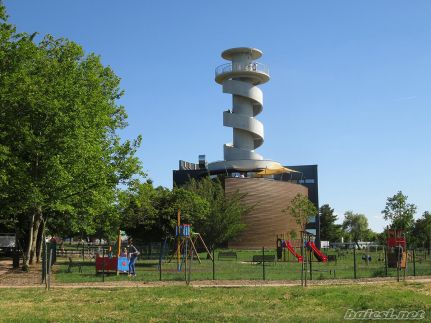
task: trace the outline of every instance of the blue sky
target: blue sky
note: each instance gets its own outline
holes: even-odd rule
[[[418,206],[418,216],[425,210],[431,210],[430,183],[431,151],[430,147],[431,95],[431,1],[369,0],[343,1],[165,1],[47,0],[41,1],[5,0],[10,19],[20,31],[37,32],[71,39],[82,45],[87,53],[94,52],[121,77],[126,94],[122,100],[129,114],[129,127],[121,133],[124,138],[133,138],[142,133],[143,144],[138,154],[149,176],[158,185],[172,187],[172,169],[178,168],[178,160],[197,161],[198,154],[206,154],[209,161],[222,159],[223,143],[231,141],[231,129],[222,127],[222,111],[230,107],[230,99],[214,81],[214,68],[226,62],[219,56],[226,48],[246,46],[260,48],[265,54],[259,61],[270,66],[271,81],[261,87],[264,93],[264,110],[258,117],[265,125],[265,144],[257,150],[265,157],[287,165],[319,164],[320,204],[329,203],[341,217],[347,209],[366,214],[373,230],[381,230],[385,224],[380,213],[385,205],[386,198],[401,190]]]

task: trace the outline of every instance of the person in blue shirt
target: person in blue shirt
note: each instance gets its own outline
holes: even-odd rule
[[[135,269],[135,265],[138,255],[139,257],[139,252],[135,246],[134,247],[132,238],[129,238],[128,241],[128,246],[127,246],[129,262],[129,276],[135,277],[136,275]]]

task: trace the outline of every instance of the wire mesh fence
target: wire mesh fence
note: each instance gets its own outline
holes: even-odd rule
[[[132,279],[140,281],[188,281],[211,280],[301,280],[305,275],[308,280],[346,279],[381,277],[395,277],[399,274],[404,277],[404,271],[388,266],[388,258],[386,246],[375,246],[364,249],[322,249],[323,253],[327,256],[328,261],[323,262],[305,247],[302,251],[304,264],[292,253],[287,250],[282,251],[281,258],[276,248],[264,248],[252,250],[218,249],[212,250],[210,254],[203,250],[197,250],[197,254],[191,247],[186,252],[183,248],[180,253],[172,246],[164,246],[163,242],[139,246],[140,254],[136,267],[137,276]],[[56,282],[102,281],[128,280],[127,275],[96,275],[95,262],[94,258],[80,255],[63,254],[59,251],[57,257]],[[412,249],[407,252],[405,276],[416,276],[431,275],[431,259],[429,250],[423,249]],[[98,255],[101,249],[105,248],[104,255],[108,258],[108,246],[100,246],[98,250],[87,253]],[[70,268],[71,263],[79,264],[80,270],[76,268]],[[301,254],[300,247],[296,253]]]

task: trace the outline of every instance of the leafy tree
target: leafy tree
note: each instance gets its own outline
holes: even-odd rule
[[[99,57],[93,54],[85,56],[82,47],[66,39],[55,39],[47,34],[38,44],[33,41],[36,34],[17,33],[15,27],[7,23],[4,6],[0,4],[0,111],[0,220],[15,228],[20,237],[24,249],[25,269],[32,262],[36,254],[37,240],[41,238],[39,229],[44,230],[46,225],[55,234],[55,227],[48,225],[50,221],[74,226],[84,231],[96,232],[96,219],[103,214],[108,215],[116,201],[118,183],[126,183],[135,174],[140,173],[140,163],[134,155],[140,143],[140,138],[122,143],[116,131],[127,126],[125,108],[116,103],[123,93],[119,86],[120,80],[110,68],[102,65]]]
[[[368,221],[365,215],[356,213],[353,213],[353,211],[345,211],[345,218],[343,222],[343,228],[349,235],[350,240],[356,243],[359,249],[358,241],[365,240],[368,236],[370,232],[368,225]]]
[[[409,235],[409,232],[413,229],[414,223],[414,216],[416,212],[417,207],[413,204],[407,203],[408,196],[405,195],[400,191],[392,197],[388,197],[385,208],[382,212],[383,216],[386,221],[391,220],[391,227],[394,229],[404,229],[407,235]]]
[[[422,216],[422,217],[416,220],[412,231],[413,244],[417,247],[424,247],[426,246],[431,252],[431,214],[429,211],[425,211]]]
[[[291,201],[288,206],[284,209],[282,211],[292,216],[297,224],[301,229],[303,231],[305,231],[305,228],[309,220],[309,217],[317,213],[317,209],[313,203],[308,199],[308,197],[301,194],[297,194]]]
[[[176,189],[172,190],[162,187],[154,188],[150,180],[145,183],[135,182],[133,186],[127,191],[121,194],[120,203],[122,218],[122,226],[126,231],[128,235],[132,235],[136,240],[144,242],[160,241],[160,240],[174,235],[175,226],[177,225],[177,213],[179,208],[181,212],[182,223],[190,223],[194,225],[203,221],[209,212],[209,205],[207,201],[198,195],[184,189]]]
[[[336,224],[337,219],[337,215],[334,214],[334,210],[327,204],[325,204],[320,207],[319,211],[320,217],[320,234],[321,240],[326,240],[334,242],[340,240],[342,235],[341,229],[341,225]]]
[[[196,230],[200,232],[211,249],[218,245],[221,245],[229,241],[234,239],[245,229],[245,225],[242,221],[243,216],[250,212],[252,208],[245,205],[242,202],[244,195],[237,192],[228,196],[225,195],[224,188],[219,178],[213,180],[208,177],[197,180],[191,179],[189,183],[183,188],[203,198],[209,204],[209,214],[205,217],[193,224]]]

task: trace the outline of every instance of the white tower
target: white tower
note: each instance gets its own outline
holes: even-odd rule
[[[262,52],[259,49],[242,47],[225,50],[222,54],[223,58],[232,62],[217,67],[215,73],[215,81],[223,86],[223,92],[232,94],[232,110],[224,111],[223,116],[223,122],[224,126],[233,127],[233,143],[224,144],[224,160],[208,164],[209,171],[237,170],[238,171],[256,171],[264,169],[273,169],[282,167],[279,163],[268,160],[264,160],[262,156],[254,151],[255,149],[262,145],[264,140],[264,135],[263,124],[255,118],[263,110],[263,92],[256,86],[265,83],[269,80],[269,72],[267,66],[254,61],[262,56]]]

